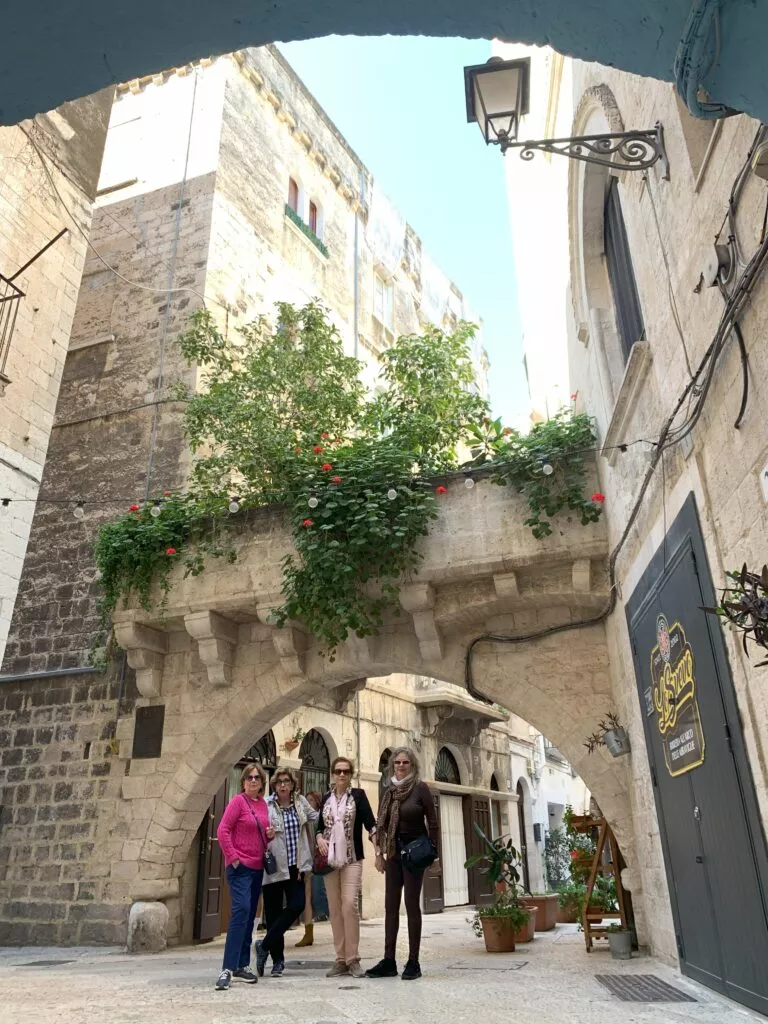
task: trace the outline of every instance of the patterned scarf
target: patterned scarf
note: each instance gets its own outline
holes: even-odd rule
[[[394,857],[396,853],[396,838],[399,825],[400,809],[401,805],[411,793],[417,781],[416,775],[412,775],[399,784],[390,782],[381,799],[377,821],[377,837],[384,836],[384,843],[379,838],[379,847],[385,858],[389,859]]]
[[[348,805],[348,795],[346,791],[341,798],[337,798],[335,792],[331,791],[329,802],[332,818],[328,854],[328,864],[333,868],[341,868],[347,864],[347,844],[345,828],[345,815]]]

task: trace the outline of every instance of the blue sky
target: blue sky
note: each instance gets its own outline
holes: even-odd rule
[[[432,258],[460,288],[484,322],[484,342],[491,362],[490,389],[493,412],[515,426],[527,419],[528,398],[522,363],[522,340],[517,308],[513,258],[502,157],[496,148],[485,146],[477,126],[466,123],[463,78],[463,65],[483,63],[490,55],[490,41],[417,37],[335,37],[278,45],[288,60],[403,215],[422,238]]]

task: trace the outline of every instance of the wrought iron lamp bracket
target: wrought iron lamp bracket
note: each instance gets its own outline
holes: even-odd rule
[[[503,136],[496,141],[505,155],[508,149],[518,148],[522,160],[532,160],[536,151],[555,154],[589,163],[624,171],[644,171],[660,162],[663,179],[669,180],[669,165],[664,141],[663,126],[657,121],[653,129],[581,136],[569,138],[542,140],[513,141]]]

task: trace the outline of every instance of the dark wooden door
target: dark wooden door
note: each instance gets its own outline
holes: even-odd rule
[[[633,594],[627,610],[681,965],[684,973],[763,1013],[768,1013],[768,915],[766,908],[768,860],[720,625],[700,610],[702,605],[714,605],[715,599],[694,503],[690,498],[668,534],[664,549],[659,552]]]
[[[428,914],[443,912],[444,906],[442,865],[442,838],[440,826],[440,798],[439,793],[432,791],[438,825],[438,861],[428,868],[424,876],[422,894],[423,892],[423,911]]]
[[[489,799],[484,797],[466,796],[464,801],[465,838],[467,857],[485,853],[485,844],[472,827],[476,823],[487,837],[491,838],[491,809]],[[468,869],[469,903],[478,906],[488,905],[494,901],[495,894],[493,884],[478,866]]]
[[[525,891],[530,893],[530,876],[528,862],[527,835],[524,799],[524,791],[521,782],[518,782],[516,789],[518,798],[517,807],[520,841],[520,852],[522,875],[521,880]]]
[[[216,834],[227,803],[227,785],[226,780],[215,796],[200,826],[200,852],[198,872],[198,887],[194,934],[196,940],[208,940],[220,934],[221,926],[221,913],[225,884],[225,865]]]

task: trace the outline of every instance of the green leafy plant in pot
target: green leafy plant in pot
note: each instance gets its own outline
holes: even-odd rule
[[[626,960],[631,959],[632,947],[632,936],[630,931],[617,923],[607,926],[606,933],[611,953],[612,959]]]
[[[477,867],[495,887],[496,895],[493,905],[477,908],[472,921],[474,934],[484,937],[487,952],[514,952],[516,941],[529,941],[533,936],[536,908],[522,906],[521,901],[519,864],[520,855],[509,836],[502,836],[491,840],[475,822],[473,829],[484,845],[484,851],[469,857],[465,863],[467,869]]]

